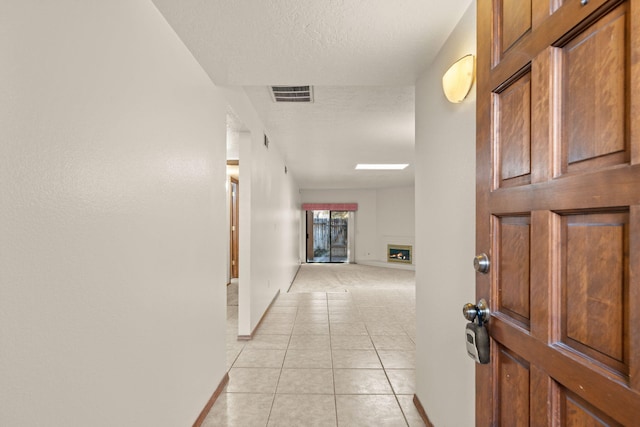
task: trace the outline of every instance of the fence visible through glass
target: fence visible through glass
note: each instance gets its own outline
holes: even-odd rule
[[[307,254],[308,262],[348,262],[348,211],[333,211],[323,210],[321,211],[313,211],[313,228],[312,233],[313,245],[313,254]]]

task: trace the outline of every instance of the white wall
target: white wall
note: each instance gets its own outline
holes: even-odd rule
[[[225,373],[225,245],[227,231],[225,217],[225,101],[150,1],[9,0],[2,3],[0,17],[0,138],[0,426],[191,426]]]
[[[231,198],[231,178],[238,179],[238,166],[234,166],[228,165],[227,170],[226,197],[226,217],[228,233],[227,234],[227,270],[226,279],[227,283],[230,283],[232,274],[231,267]],[[227,111],[226,153],[226,161],[233,160],[237,161],[239,158],[239,142],[242,132],[229,127],[231,118],[229,111]]]
[[[398,267],[399,265],[386,262],[386,250],[389,243],[408,245],[414,245],[415,206],[414,201],[415,194],[414,187],[400,187],[398,188],[373,189],[329,190],[302,190],[302,203],[358,203],[358,210],[355,215],[355,262],[357,263]]]
[[[415,187],[404,187],[402,188],[379,189],[377,192],[377,214],[378,248],[377,259],[383,262],[386,262],[388,244],[411,245],[413,248],[413,264],[415,265],[416,248],[415,247]]]
[[[475,89],[462,104],[449,104],[442,93],[441,78],[450,65],[466,54],[475,53],[475,0],[471,5],[431,66],[419,79],[416,86],[416,238],[420,251],[416,253],[417,371],[416,393],[432,422],[438,427],[475,425],[474,407],[475,398],[474,363],[466,354],[463,329],[466,323],[461,314],[462,304],[475,300],[475,273],[472,267],[475,239]]]
[[[240,133],[239,139],[240,163],[240,198],[239,265],[239,298],[238,319],[239,335],[250,335],[278,292],[286,292],[294,278],[300,263],[299,253],[300,207],[299,190],[294,176],[284,170],[286,163],[276,141],[272,139],[268,149],[264,144],[264,134],[269,134],[243,90],[236,88],[224,88],[225,95],[233,108],[249,131]]]

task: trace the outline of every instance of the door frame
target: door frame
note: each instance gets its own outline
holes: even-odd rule
[[[313,227],[313,211],[308,209],[305,213],[306,222],[305,223],[306,245],[305,258],[305,262],[309,263],[310,255],[313,255],[313,246],[314,242]]]
[[[230,204],[230,224],[229,228],[230,236],[230,255],[229,259],[230,265],[230,279],[239,278],[239,179],[230,176],[230,186],[229,190]],[[235,195],[234,192],[234,185],[235,187]]]
[[[350,248],[352,235],[350,232],[351,226],[351,211],[347,210],[333,209],[318,209],[314,210],[305,210],[306,226],[305,232],[306,238],[306,257],[305,259],[307,263],[347,263],[351,262],[350,256],[351,252]],[[314,261],[314,235],[313,231],[314,225],[314,211],[325,211],[329,212],[329,221],[328,225],[329,229],[328,235],[329,243],[329,262]],[[333,212],[347,212],[346,224],[347,230],[344,261],[332,261],[332,241],[331,237],[332,225],[331,221]]]

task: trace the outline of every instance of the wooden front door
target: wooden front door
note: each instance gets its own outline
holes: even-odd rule
[[[478,426],[552,426],[640,425],[640,0],[478,0],[477,226],[477,252],[490,254],[491,266],[488,274],[477,273],[477,298],[486,298],[492,311],[488,327],[491,339],[491,363],[477,366],[476,416]]]

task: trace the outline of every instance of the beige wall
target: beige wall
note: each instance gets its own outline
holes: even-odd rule
[[[450,65],[464,55],[475,52],[475,0],[471,5],[431,66],[418,80],[416,88],[416,244],[420,248],[416,253],[417,371],[417,394],[432,422],[438,427],[474,425],[474,363],[466,354],[464,335],[465,321],[461,314],[462,305],[475,299],[475,273],[472,267],[475,239],[475,89],[462,104],[449,104],[442,93],[441,78]]]
[[[0,87],[0,365],[0,426],[191,426],[225,373],[225,254],[227,237],[225,203],[225,100],[152,4],[148,1],[110,0],[59,1],[11,0],[2,4]]]

